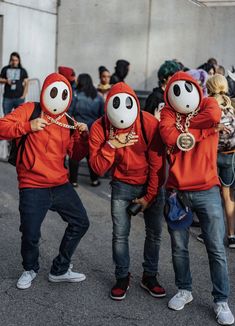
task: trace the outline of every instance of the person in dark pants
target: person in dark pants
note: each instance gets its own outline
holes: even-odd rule
[[[0,83],[5,84],[4,88],[3,101],[3,111],[4,115],[10,113],[13,109],[18,107],[20,104],[24,103],[27,94],[28,88],[28,75],[26,70],[22,67],[20,55],[16,52],[12,52],[10,56],[9,65],[2,68],[0,75]]]
[[[80,74],[78,77],[77,86],[77,90],[76,99],[75,103],[73,116],[76,121],[84,123],[87,125],[89,130],[94,122],[104,114],[104,102],[102,96],[98,94],[97,90],[94,86],[91,78],[89,74]],[[78,165],[78,161],[70,159],[69,163],[70,175],[70,181],[75,188],[77,185]],[[91,181],[91,185],[95,187],[100,185],[100,182],[98,178],[98,175],[94,172],[89,163],[89,156],[87,156],[87,159],[90,176]]]
[[[110,297],[114,300],[124,300],[129,286],[130,277],[129,236],[131,224],[131,214],[128,207],[134,203],[134,207],[144,212],[145,230],[145,237],[143,271],[142,279],[140,285],[145,290],[153,297],[157,298],[166,296],[165,290],[158,282],[158,273],[159,253],[161,238],[164,197],[164,192],[161,188],[164,182],[165,173],[164,166],[164,148],[159,133],[157,120],[147,112],[141,112],[138,99],[134,91],[126,84],[122,82],[114,85],[111,89],[106,100],[105,115],[94,123],[91,129],[89,142],[90,148],[90,163],[93,169],[101,176],[111,169],[112,177],[111,211],[113,226],[113,236],[112,243],[116,282],[110,292]]]
[[[70,84],[66,78],[59,74],[53,73],[46,78],[43,85],[39,105],[31,102],[22,105],[0,120],[0,139],[18,139],[17,145],[21,147],[16,156],[16,167],[19,181],[20,201],[19,206],[21,222],[20,229],[22,234],[21,249],[24,271],[17,283],[18,289],[25,289],[30,287],[39,270],[39,242],[41,225],[49,209],[56,211],[67,224],[65,232],[59,248],[59,253],[53,262],[49,276],[49,282],[78,282],[85,279],[85,275],[72,271],[71,258],[77,246],[89,227],[89,222],[86,211],[79,197],[68,180],[68,172],[64,165],[64,161],[67,154],[78,160],[82,159],[87,154],[88,146],[88,130],[86,125],[77,123],[69,126],[66,116],[66,111],[71,103],[72,91]],[[23,145],[19,143],[23,136],[27,137]],[[33,116],[37,110],[37,117]]]

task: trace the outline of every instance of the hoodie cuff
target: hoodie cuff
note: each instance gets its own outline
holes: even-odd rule
[[[112,147],[107,141],[102,148],[102,150],[101,150],[103,155],[105,156],[109,156],[111,157],[115,155],[116,149],[117,148]]]
[[[152,201],[155,197],[155,195],[152,195],[147,193],[144,197],[144,200],[149,203],[153,202]]]

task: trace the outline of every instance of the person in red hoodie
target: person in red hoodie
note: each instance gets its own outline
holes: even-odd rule
[[[20,229],[22,235],[21,250],[24,271],[17,283],[18,289],[25,289],[30,287],[39,270],[39,242],[41,225],[48,210],[57,211],[64,221],[68,224],[60,246],[58,256],[54,259],[49,276],[49,282],[78,282],[86,279],[84,274],[73,272],[70,265],[71,257],[79,242],[86,232],[89,226],[89,222],[86,211],[79,197],[68,180],[68,171],[63,164],[67,154],[72,155],[74,159],[80,160],[87,155],[88,139],[87,126],[83,124],[70,125],[66,116],[66,111],[71,103],[72,93],[70,84],[65,77],[54,72],[45,79],[42,89],[39,103],[28,102],[20,106],[15,110],[0,120],[0,139],[16,139],[19,148],[16,160],[16,168],[18,176],[20,197],[19,207],[21,220]],[[36,108],[39,110],[39,116],[31,120]],[[25,138],[24,149],[19,143],[23,136]],[[74,128],[72,133],[69,128]]]
[[[116,267],[115,271],[116,283],[111,290],[111,298],[115,300],[121,300],[125,298],[130,279],[129,266],[130,262],[128,240],[131,223],[131,214],[138,213],[130,211],[133,207],[129,205],[134,203],[134,208],[143,209],[146,231],[144,251],[143,275],[141,285],[145,289],[154,297],[165,297],[165,290],[158,282],[157,278],[160,242],[161,236],[164,195],[161,186],[164,181],[163,146],[158,129],[158,122],[153,116],[146,112],[140,112],[140,105],[136,93],[126,84],[121,82],[114,85],[109,92],[105,105],[105,116],[99,119],[93,124],[90,134],[90,163],[93,170],[99,175],[105,174],[108,170],[112,169],[112,182],[111,209],[113,225],[113,257]]]
[[[166,105],[161,112],[160,132],[161,136],[168,149],[169,169],[169,175],[166,186],[168,193],[167,203],[171,200],[174,193],[181,199],[182,204],[196,213],[199,219],[209,260],[211,278],[213,286],[214,308],[218,322],[223,325],[231,325],[235,321],[227,303],[229,291],[229,283],[226,256],[223,240],[225,231],[220,192],[220,184],[217,173],[217,158],[218,130],[225,128],[219,124],[221,115],[221,111],[216,101],[212,98],[203,98],[201,89],[197,81],[184,72],[178,72],[170,79],[165,92],[165,101]],[[189,226],[181,215],[175,222],[168,221],[168,228],[171,238],[173,264],[175,273],[175,281],[179,291],[168,303],[169,308],[175,310],[182,310],[185,305],[193,300],[192,293],[192,280],[190,271],[188,247],[189,237]],[[178,208],[179,198],[173,206]],[[189,218],[190,214],[185,217]]]

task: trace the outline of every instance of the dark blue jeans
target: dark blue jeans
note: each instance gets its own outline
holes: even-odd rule
[[[9,98],[3,97],[3,111],[4,115],[6,115],[12,111],[13,109],[18,107],[19,105],[24,103],[25,101],[25,99],[19,98]]]
[[[229,293],[229,283],[227,266],[226,255],[224,244],[225,227],[224,225],[223,212],[219,187],[215,187],[204,191],[185,192],[192,210],[196,213],[199,219],[204,240],[209,260],[210,272],[213,288],[212,294],[215,302],[223,301],[227,301]],[[189,229],[173,230],[168,228],[171,238],[173,265],[175,273],[175,281],[176,285],[179,289],[192,290],[192,279],[190,269],[188,246],[189,238]]]
[[[113,226],[113,259],[116,266],[115,273],[116,279],[128,276],[130,262],[129,251],[129,244],[128,240],[131,224],[131,219],[126,210],[126,209],[133,199],[142,197],[146,192],[146,185],[132,185],[117,181],[112,181],[111,184],[112,188],[111,207]],[[143,268],[145,273],[150,276],[155,276],[158,271],[159,254],[161,238],[164,201],[164,191],[161,189],[159,194],[151,206],[144,211],[145,230],[146,234],[144,248],[144,257]]]
[[[86,211],[79,197],[69,182],[60,186],[49,188],[28,188],[20,189],[20,201],[19,206],[21,221],[20,230],[22,233],[21,254],[23,259],[23,266],[25,270],[33,270],[38,273],[39,267],[39,240],[41,235],[40,231],[42,223],[48,211],[51,210],[58,212],[62,219],[68,224],[61,242],[58,255],[53,261],[51,272],[54,275],[63,275],[68,270],[72,256],[79,242],[86,232],[89,226],[89,222]]]

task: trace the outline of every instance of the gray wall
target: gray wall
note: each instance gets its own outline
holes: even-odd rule
[[[104,1],[96,0],[62,0],[59,8],[58,27],[58,65],[66,65],[74,67],[76,73],[88,72],[92,75],[94,82],[98,82],[97,66],[106,65],[112,73],[116,59],[126,59],[131,62],[131,70],[126,82],[137,89],[151,89],[157,82],[156,72],[161,63],[166,59],[176,58],[182,61],[185,65],[193,68],[204,62],[211,56],[216,57],[222,65],[228,68],[235,63],[235,43],[233,39],[235,24],[235,7],[213,8],[198,7],[186,0],[108,0]]]
[[[10,0],[8,1],[0,1],[0,13],[3,17],[3,30],[0,30],[1,34],[0,39],[2,39],[2,48],[0,48],[1,67],[8,64],[10,53],[16,51],[20,53],[23,65],[28,72],[30,78],[39,78],[41,83],[47,75],[55,70],[56,44],[56,27],[57,13],[56,0],[45,0],[41,1],[29,0]]]

